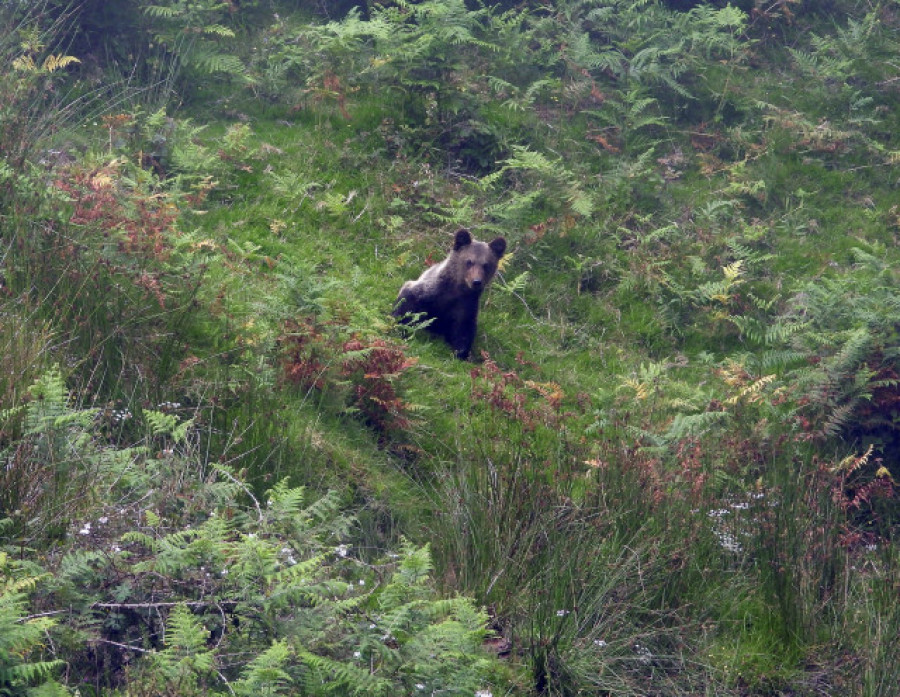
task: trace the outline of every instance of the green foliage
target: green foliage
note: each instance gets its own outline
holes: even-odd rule
[[[572,213],[589,218],[594,211],[595,204],[590,194],[584,190],[577,175],[569,170],[558,160],[552,160],[541,153],[531,150],[526,147],[515,146],[512,150],[512,156],[501,163],[502,167],[493,173],[482,178],[480,184],[485,190],[504,182],[508,200],[501,200],[492,208],[491,213],[511,225],[521,224],[532,218],[534,209],[562,216]],[[516,181],[512,187],[508,184],[517,173],[523,181]]]
[[[189,594],[169,612],[164,650],[153,653],[152,675],[183,695],[214,687],[236,671],[225,658],[238,649],[260,653],[244,664],[234,687],[238,692],[259,688],[275,694],[300,680],[312,694],[390,694],[398,689],[411,690],[414,683],[425,681],[439,689],[470,691],[484,680],[489,664],[477,649],[484,632],[485,618],[466,600],[444,601],[435,599],[429,584],[430,563],[427,549],[406,548],[400,556],[396,571],[386,570],[384,588],[369,590],[375,577],[363,567],[355,567],[347,545],[333,546],[332,531],[347,530],[344,523],[319,502],[299,511],[299,492],[280,485],[260,518],[240,516],[232,521],[212,518],[194,531],[179,531],[158,539],[134,533],[125,536],[135,552],[142,547],[149,556],[133,567],[130,596],[105,607],[145,607],[154,613],[161,605],[137,601],[142,588],[148,591],[162,578],[167,579],[171,598]],[[189,590],[205,587],[211,602]],[[287,659],[296,653],[303,667]],[[210,630],[220,634],[212,647]],[[265,636],[273,637],[271,644],[258,642]]]
[[[60,660],[43,660],[41,655],[46,635],[55,623],[51,617],[43,616],[34,617],[28,615],[28,596],[40,582],[46,579],[45,575],[35,575],[28,566],[11,560],[6,551],[0,551],[0,694],[11,697],[21,695],[36,694],[34,687],[39,686],[48,691],[55,685],[51,677],[64,663]],[[58,694],[69,694],[61,689]]]
[[[428,549],[406,545],[393,563],[372,567],[354,556],[345,542],[352,526],[335,493],[309,502],[301,489],[278,483],[263,506],[227,468],[189,461],[194,451],[186,441],[187,426],[160,412],[147,412],[149,443],[169,441],[170,450],[156,461],[146,448],[119,450],[98,448],[94,412],[68,409],[60,374],[51,372],[32,388],[33,401],[21,409],[24,433],[12,446],[18,452],[33,438],[52,443],[69,434],[59,446],[79,462],[113,468],[92,473],[95,481],[114,481],[115,510],[84,526],[78,534],[114,551],[109,554],[72,552],[62,557],[47,605],[64,599],[73,609],[65,622],[86,642],[128,653],[131,647],[109,637],[131,635],[147,622],[158,629],[161,645],[141,652],[142,660],[135,668],[151,690],[174,691],[185,695],[230,689],[245,694],[260,689],[276,695],[298,682],[317,685],[314,694],[410,692],[419,683],[468,695],[487,679],[491,664],[479,651],[487,618],[466,598],[439,599],[430,581],[431,563]],[[38,578],[4,579],[0,625],[16,625],[16,632],[2,632],[9,647],[0,645],[0,677],[11,687],[46,678],[57,662],[13,661],[48,631],[53,623],[46,618],[19,625],[26,595]],[[70,475],[59,493],[69,519],[84,511],[88,500],[70,501],[76,476]],[[173,505],[178,498],[217,503],[183,506]],[[143,480],[128,474],[132,469],[156,475]],[[165,492],[155,489],[156,478],[171,483]],[[97,611],[107,614],[107,621],[99,624],[92,618]],[[247,657],[236,665],[229,657],[236,654]],[[185,472],[208,472],[194,480]],[[295,654],[302,659],[299,665],[287,659]],[[142,521],[132,529],[127,519]]]
[[[898,67],[887,58],[896,54],[898,43],[896,36],[882,21],[884,13],[891,11],[886,7],[880,5],[872,8],[862,17],[847,16],[845,26],[838,26],[828,35],[812,34],[809,50],[790,49],[799,69],[807,75],[823,81],[831,93],[832,101],[829,110],[832,114],[860,123],[864,120],[875,121],[873,106],[884,98],[879,86],[898,78]],[[846,78],[852,75],[855,79],[851,81]]]
[[[246,667],[240,679],[232,684],[235,694],[244,697],[252,697],[256,695],[263,697],[270,697],[281,694],[291,694],[292,680],[286,669],[294,659],[294,653],[287,640],[274,641],[271,646],[253,659]]]
[[[62,692],[42,664],[66,660],[65,685],[127,695],[368,694],[892,694],[896,681],[896,573],[898,405],[895,163],[897,150],[896,3],[702,2],[621,1],[356,3],[162,2],[83,3],[71,29],[54,24],[61,2],[4,4],[2,52],[11,69],[0,82],[0,507],[4,578],[35,580],[25,589],[4,586],[0,637],[26,637],[0,659],[29,680],[0,690]],[[447,252],[446,232],[460,225],[508,237],[510,253],[482,304],[478,343],[486,352],[470,364],[452,361],[438,342],[393,338],[389,310],[399,284]],[[73,121],[94,85],[110,99],[100,117]],[[182,103],[160,104],[180,66]],[[110,71],[117,62],[132,77],[121,95]],[[32,618],[50,618],[39,634],[26,636]]]
[[[66,67],[78,62],[76,57],[67,55],[58,43],[62,21],[54,22],[43,15],[47,2],[23,4],[5,3],[0,9],[0,58],[6,68],[0,81],[0,170],[0,203],[5,207],[11,204],[15,183],[22,175],[26,160],[36,152],[40,145],[40,139],[54,129],[66,124],[67,119],[75,109],[55,93],[65,81]]]
[[[900,307],[894,289],[896,281],[894,271],[882,261],[877,247],[873,253],[857,248],[852,251],[856,261],[846,272],[809,283],[792,298],[779,322],[784,328],[772,337],[780,339],[777,345],[788,346],[795,354],[803,356],[807,365],[788,372],[786,379],[799,388],[805,429],[821,435],[836,435],[846,429],[860,438],[875,436],[891,448],[896,440],[896,425],[890,405],[898,388],[898,356],[895,348]]]
[[[228,4],[217,0],[188,1],[184,0],[168,0],[163,3],[143,5],[142,10],[151,21],[150,29],[155,41],[159,43],[182,65],[201,74],[220,74],[231,78],[244,79],[246,73],[243,63],[236,55],[227,51],[227,44],[236,37],[235,31],[226,25]]]
[[[153,653],[154,665],[154,677],[162,682],[163,690],[176,692],[180,694],[196,694],[198,685],[211,673],[213,666],[213,652],[205,650],[209,637],[209,633],[184,605],[177,605],[170,611],[165,627],[164,650]]]
[[[39,377],[30,390],[30,401],[13,409],[0,412],[0,419],[6,431],[21,436],[5,445],[0,454],[3,464],[3,493],[1,510],[15,515],[19,533],[33,540],[60,531],[87,501],[83,499],[99,469],[108,461],[102,452],[91,444],[89,435],[97,410],[72,409],[62,376],[58,370],[51,370]]]

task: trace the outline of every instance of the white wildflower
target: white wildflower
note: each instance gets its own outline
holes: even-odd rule
[[[639,644],[635,644],[633,648],[635,652],[638,656],[638,659],[641,663],[648,664],[650,663],[653,656],[652,652],[647,648]]]

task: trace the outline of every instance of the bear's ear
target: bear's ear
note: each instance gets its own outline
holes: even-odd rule
[[[455,233],[454,251],[458,251],[472,243],[472,238],[468,229],[460,229]]]
[[[507,244],[505,238],[499,237],[489,243],[489,246],[498,258],[502,257],[505,252]]]

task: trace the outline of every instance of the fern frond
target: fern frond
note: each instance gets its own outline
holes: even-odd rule
[[[838,352],[828,363],[829,370],[837,374],[850,373],[864,361],[872,345],[872,337],[867,327],[860,327],[850,332],[850,333]]]
[[[788,349],[782,350],[768,350],[754,357],[755,372],[758,373],[783,370],[789,366],[797,364],[801,362],[806,358],[805,354],[799,351]]]
[[[51,72],[82,62],[75,57],[61,54],[57,55],[51,54],[44,61],[42,65],[42,69],[47,72]]]
[[[736,394],[726,400],[726,404],[735,404],[746,398],[751,402],[755,402],[761,400],[761,393],[764,387],[772,382],[776,379],[776,375],[770,374],[759,378],[751,383],[745,386]]]
[[[294,657],[294,651],[286,640],[276,640],[267,649],[253,659],[243,670],[241,674],[241,679],[233,684],[234,693],[240,697],[257,697],[261,695],[272,696],[282,694],[290,694],[293,681],[290,675],[285,669],[290,663]]]
[[[149,5],[144,8],[144,13],[151,17],[170,19],[180,15],[181,10],[174,6]]]
[[[13,60],[12,65],[13,69],[23,72],[34,72],[38,69],[32,56],[24,55]]]
[[[205,25],[201,29],[202,33],[220,37],[233,38],[236,36],[235,32],[229,28],[219,24]]]
[[[821,430],[825,436],[834,437],[838,436],[848,424],[856,405],[856,399],[833,409],[827,416]]]
[[[310,519],[325,522],[330,520],[337,516],[340,509],[340,496],[338,491],[332,490],[314,502],[303,511],[304,516]]]
[[[687,437],[697,437],[707,432],[715,426],[720,424],[731,416],[728,411],[710,411],[691,414],[677,414],[662,438],[668,443],[676,442]]]
[[[318,685],[326,685],[329,692],[353,695],[370,695],[374,697],[387,696],[393,694],[393,687],[390,681],[382,678],[369,670],[352,664],[317,655],[308,651],[302,650],[296,655],[301,662],[310,669]],[[320,688],[309,694],[321,691]]]
[[[874,449],[874,445],[870,444],[864,454],[858,455],[851,454],[846,457],[831,470],[834,472],[844,472],[849,474],[866,465]]]
[[[220,73],[225,73],[232,76],[243,76],[245,73],[245,67],[242,61],[236,56],[232,54],[225,54],[208,48],[206,49],[199,49],[189,54],[188,61],[202,71],[209,74]]]

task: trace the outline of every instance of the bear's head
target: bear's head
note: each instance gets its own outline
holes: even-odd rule
[[[466,287],[473,291],[480,291],[484,289],[494,276],[500,259],[506,251],[506,240],[501,236],[488,243],[474,240],[467,229],[461,229],[456,232],[453,251],[454,267],[458,278],[462,280]]]

